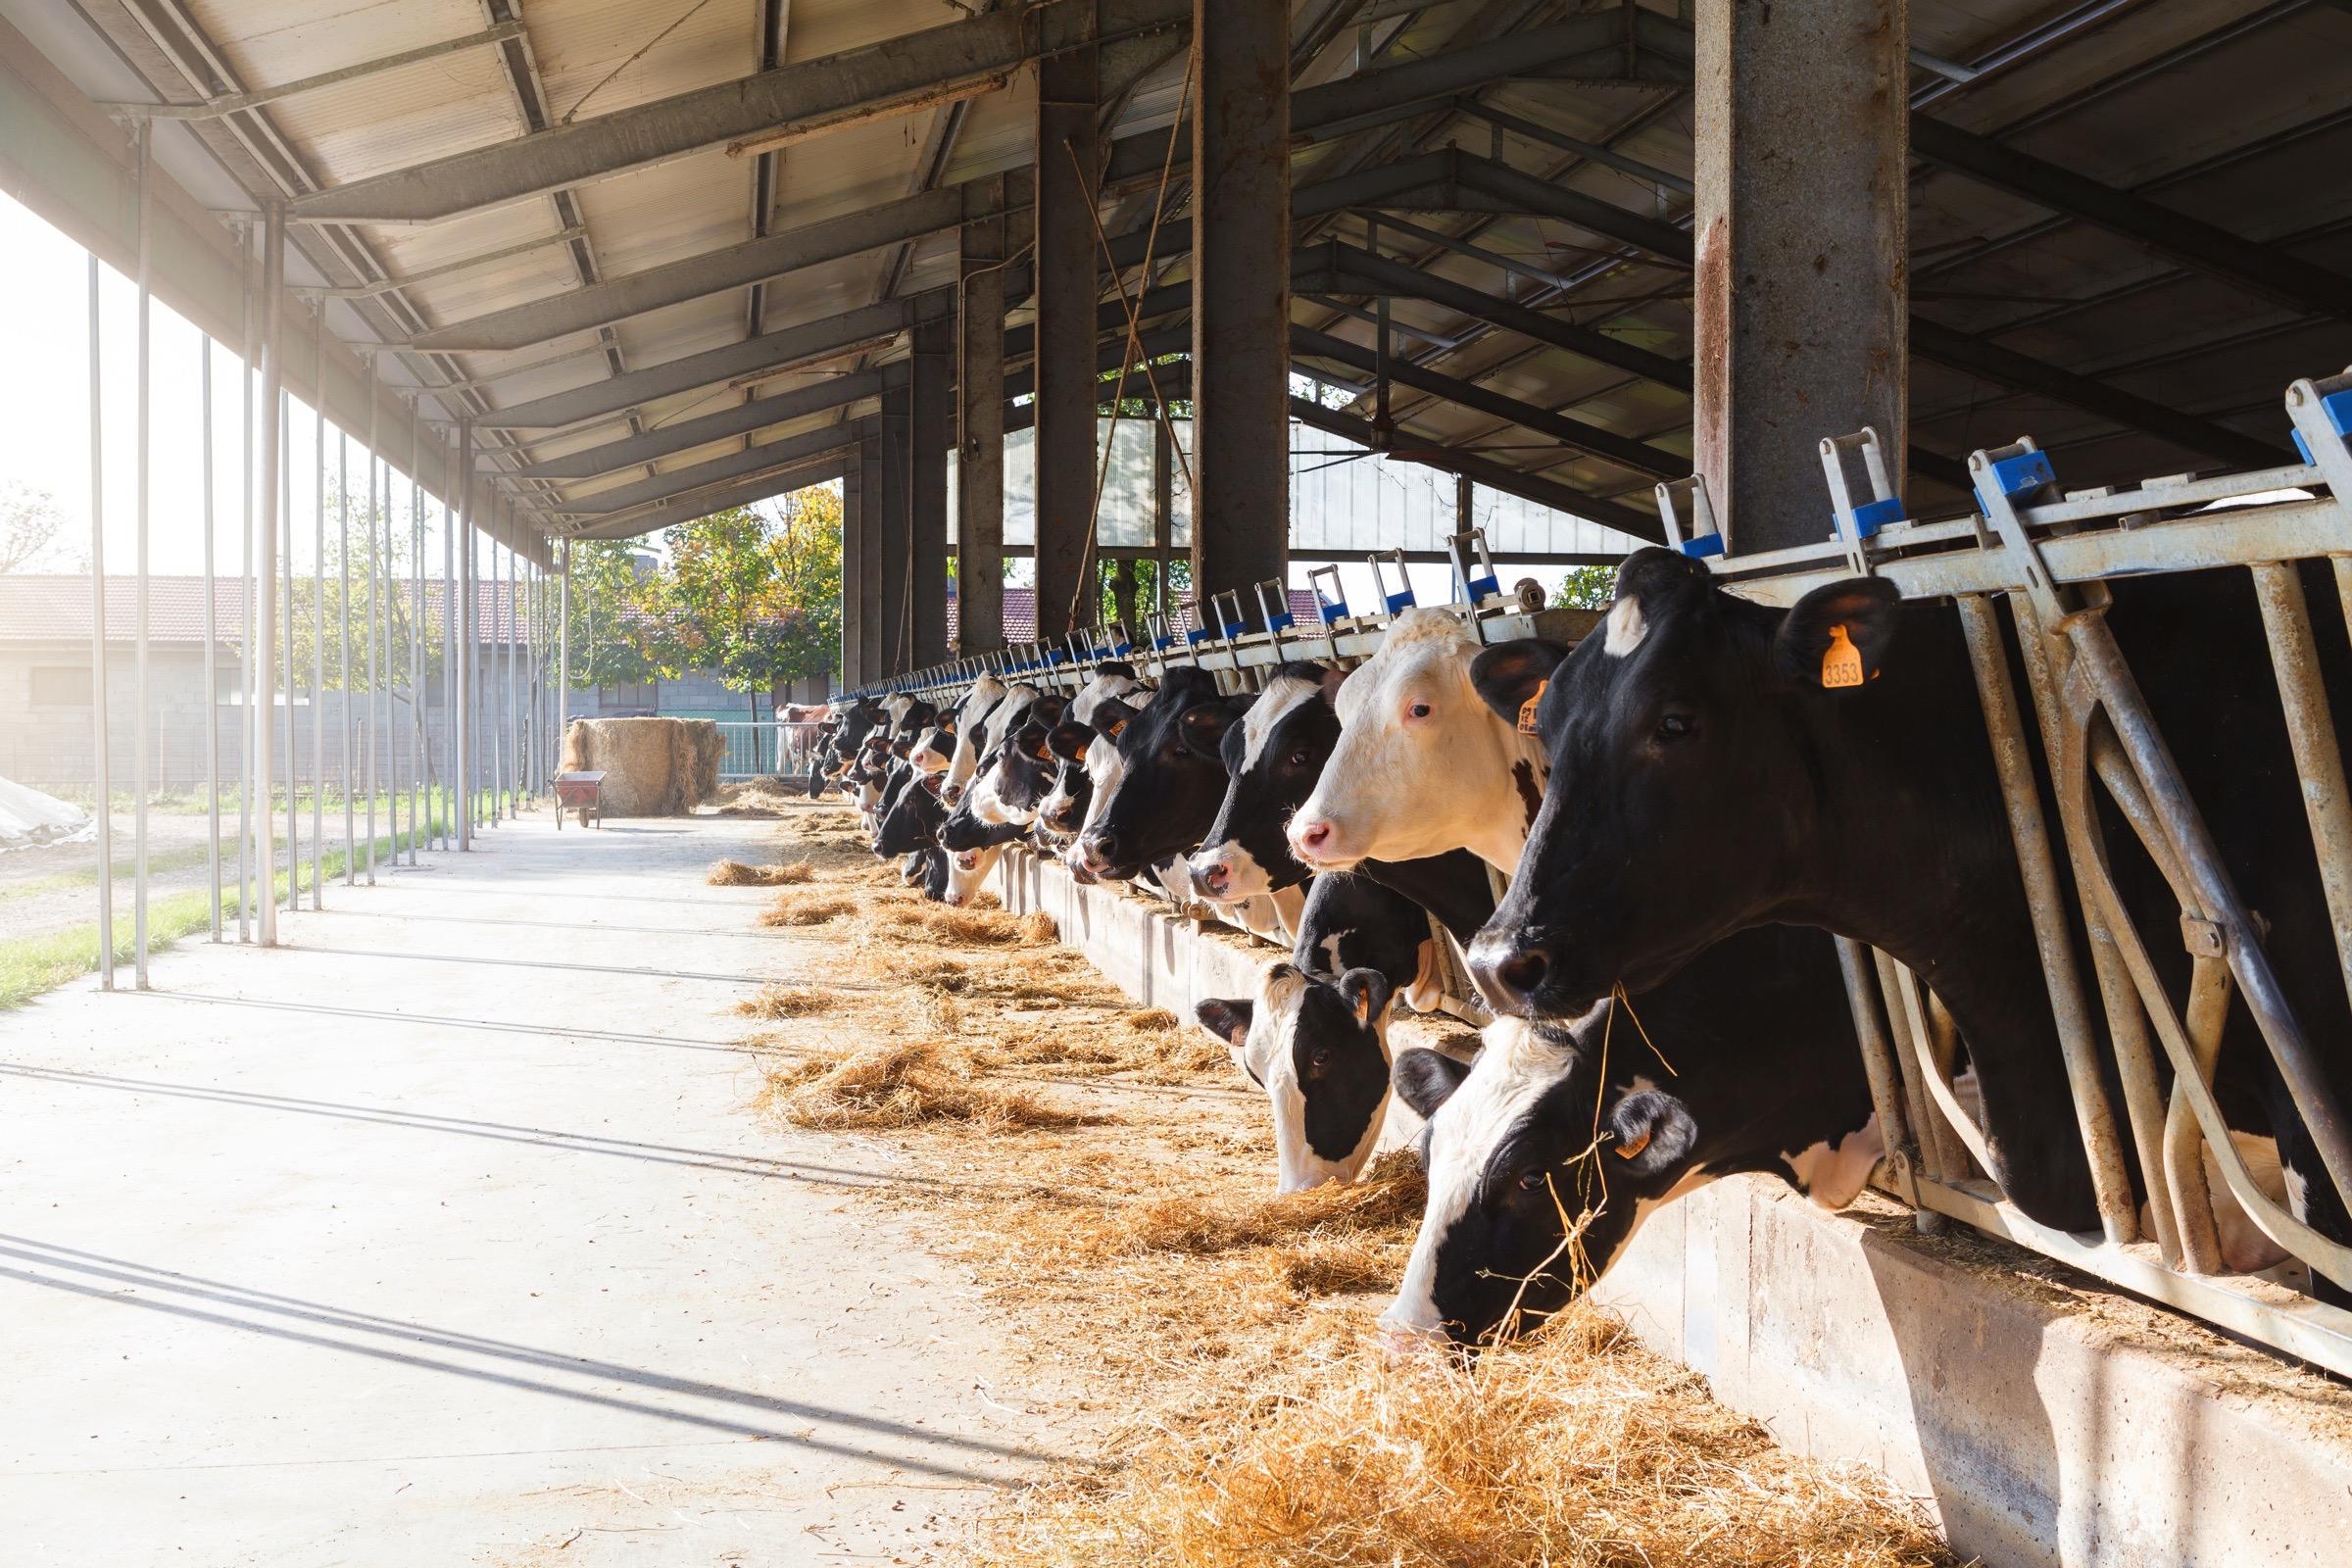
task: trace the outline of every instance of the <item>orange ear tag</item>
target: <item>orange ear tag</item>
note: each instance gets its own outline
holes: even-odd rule
[[[1517,715],[1516,728],[1520,734],[1534,735],[1538,733],[1536,717],[1539,705],[1548,685],[1546,678],[1540,681],[1532,695],[1522,705]]]
[[[1638,1138],[1615,1146],[1614,1151],[1620,1157],[1630,1159],[1640,1154],[1648,1145],[1651,1139],[1651,1130],[1645,1129]]]
[[[1821,669],[1821,684],[1826,689],[1857,687],[1864,683],[1864,670],[1861,656],[1850,640],[1844,625],[1840,623],[1831,626],[1831,641],[1824,653]]]

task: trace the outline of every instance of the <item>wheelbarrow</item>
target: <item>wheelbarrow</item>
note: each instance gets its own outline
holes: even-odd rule
[[[593,825],[602,828],[601,785],[606,773],[598,771],[562,771],[555,776],[554,783],[557,805],[556,828],[561,831],[565,810],[576,810],[579,823],[583,828]]]

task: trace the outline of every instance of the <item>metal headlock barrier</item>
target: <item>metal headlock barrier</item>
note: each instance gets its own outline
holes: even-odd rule
[[[1871,428],[1820,443],[1835,530],[1821,543],[1737,556],[1697,476],[1657,486],[1668,541],[1743,596],[1782,607],[1837,579],[1875,574],[1912,600],[1951,599],[1957,607],[2009,819],[2100,1215],[2100,1232],[2063,1233],[2027,1218],[1985,1177],[1985,1136],[1953,1085],[1962,1044],[1950,1014],[1907,966],[1849,938],[1837,945],[1886,1152],[1875,1185],[1914,1208],[1924,1231],[1955,1219],[2289,1355],[2352,1377],[2352,1314],[2306,1295],[2314,1274],[2352,1290],[2352,1249],[2322,1235],[2268,1196],[2245,1166],[2212,1090],[2223,1032],[2233,1004],[2246,1006],[2307,1124],[2327,1180],[2352,1197],[2352,1130],[2270,965],[2261,919],[2243,905],[2103,613],[2111,578],[2236,567],[2253,579],[2339,956],[2352,985],[2352,803],[2297,564],[2326,560],[2352,626],[2352,372],[2290,385],[2284,406],[2302,464],[2219,476],[2180,475],[2067,493],[2046,454],[2029,439],[1970,456],[1978,510],[1952,518],[1912,519],[1890,481],[1883,439]],[[1414,602],[1396,552],[1371,558],[1379,604],[1359,612],[1339,590],[1336,567],[1312,571],[1325,624],[1297,626],[1280,583],[1254,585],[1265,631],[1247,630],[1237,592],[1210,601],[1208,626],[1170,626],[1155,616],[1141,639],[1116,626],[940,665],[855,695],[947,695],[985,673],[1074,692],[1102,659],[1131,660],[1146,674],[1188,663],[1217,673],[1221,690],[1256,690],[1282,662],[1314,658],[1351,667],[1378,649],[1388,621]],[[2177,897],[2192,971],[2184,1004],[2175,1005],[2114,881],[2093,789],[2103,789]],[[1504,595],[1479,530],[1450,542],[1466,600],[1449,606],[1484,643],[1536,634],[1573,642],[1592,618]],[[2208,1156],[2245,1215],[2289,1257],[2260,1274],[2226,1274],[2205,1171]],[[1995,611],[2006,599],[2017,627],[2038,742],[2057,799],[2054,845]],[[2144,1236],[2100,1047],[2102,1016],[2153,1234]],[[2071,927],[2085,928],[2099,1012],[2080,969]],[[1470,994],[1457,966],[1448,1001]]]

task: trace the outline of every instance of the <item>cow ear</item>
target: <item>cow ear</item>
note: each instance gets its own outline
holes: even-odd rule
[[[1366,966],[1347,970],[1338,980],[1338,990],[1350,1008],[1359,1027],[1368,1027],[1384,1013],[1392,998],[1392,987],[1388,977],[1378,970]]]
[[[1196,1017],[1202,1026],[1238,1050],[1246,1045],[1255,1005],[1250,1000],[1227,1000],[1210,998],[1200,1001],[1196,1006]]]
[[[1328,668],[1323,671],[1320,681],[1320,694],[1325,705],[1336,707],[1337,696],[1351,672],[1337,668]]]
[[[1223,700],[1199,704],[1183,712],[1178,722],[1188,747],[1207,759],[1220,759],[1222,741],[1226,731],[1246,704],[1238,705]]]
[[[1392,1066],[1392,1083],[1396,1094],[1426,1121],[1459,1086],[1470,1070],[1467,1064],[1434,1051],[1414,1047],[1396,1055]]]
[[[944,776],[934,772],[926,772],[916,775],[916,783],[936,798],[939,797]]]
[[[1526,733],[1533,733],[1533,708],[1557,665],[1570,651],[1563,645],[1542,638],[1527,638],[1488,647],[1478,654],[1471,664],[1471,681],[1480,696],[1500,718]]]
[[[1614,1140],[1606,1146],[1614,1158],[1622,1160],[1628,1172],[1638,1177],[1654,1176],[1682,1163],[1695,1145],[1698,1130],[1687,1104],[1677,1097],[1659,1090],[1642,1090],[1622,1098],[1608,1114]]]
[[[1775,663],[1782,678],[1801,688],[1832,689],[1859,686],[1877,676],[1899,620],[1900,595],[1892,584],[1881,578],[1851,578],[1822,586],[1805,595],[1783,618],[1774,640]]]

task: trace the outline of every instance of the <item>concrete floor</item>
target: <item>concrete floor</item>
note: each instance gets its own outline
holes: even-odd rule
[[[558,834],[545,812],[367,890],[330,889],[326,913],[288,916],[285,953],[192,944],[156,959],[154,995],[105,995],[81,985],[0,1019],[0,1299],[8,1386],[0,1403],[0,1564],[692,1564],[911,1561],[1003,1480],[1038,1470],[1058,1443],[975,1291],[851,1188],[893,1177],[894,1155],[867,1141],[778,1132],[746,1110],[758,1079],[728,1007],[759,980],[822,981],[820,945],[752,928],[763,890],[705,887],[703,867],[722,854],[756,859],[772,824],[731,820],[631,822]]]

